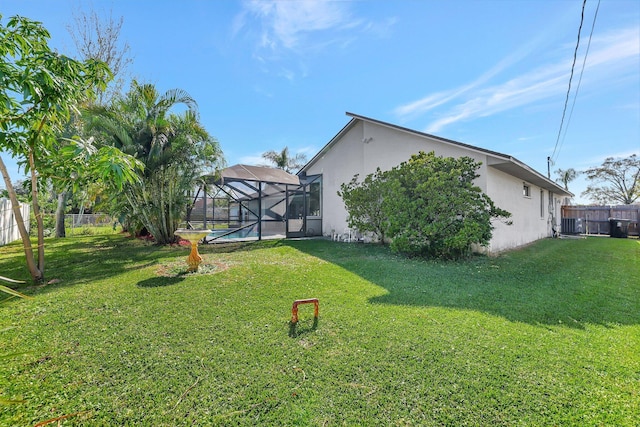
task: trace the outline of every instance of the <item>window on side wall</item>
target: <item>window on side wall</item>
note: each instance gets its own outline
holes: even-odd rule
[[[523,183],[523,196],[529,198],[531,197],[530,188],[529,184]]]
[[[540,192],[540,217],[543,218],[544,218],[544,190],[541,189]]]

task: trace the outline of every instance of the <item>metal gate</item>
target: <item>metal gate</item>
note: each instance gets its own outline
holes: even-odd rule
[[[304,237],[306,228],[305,224],[306,214],[305,210],[306,200],[306,192],[304,186],[287,186],[286,197],[287,208],[286,213],[286,238]]]

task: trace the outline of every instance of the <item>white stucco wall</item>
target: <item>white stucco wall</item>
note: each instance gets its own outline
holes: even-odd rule
[[[509,219],[513,225],[506,225],[503,221],[495,220],[493,224],[495,227],[492,240],[489,248],[491,252],[499,251],[523,245],[546,236],[546,215],[540,216],[540,189],[530,184],[530,197],[524,197],[523,192],[523,180],[515,178],[498,170],[492,169],[487,176],[488,185],[487,194],[497,206],[510,212],[512,215]]]
[[[363,155],[358,143],[362,141],[362,123],[358,123],[353,130],[344,136],[340,143],[328,152],[306,171],[308,175],[323,175],[322,188],[322,230],[325,235],[330,235],[334,232],[342,233],[347,226],[346,219],[346,212],[342,200],[337,194],[341,184],[350,181],[354,174],[359,173],[363,170]]]
[[[454,157],[467,156],[482,163],[476,183],[494,202],[499,207],[512,213],[511,226],[499,221],[494,222],[495,228],[492,240],[488,248],[491,253],[520,246],[550,235],[551,226],[548,214],[548,191],[544,190],[544,215],[540,216],[540,188],[530,184],[531,198],[523,197],[523,180],[507,174],[487,165],[487,156],[484,152],[475,150],[382,125],[358,120],[335,144],[310,166],[306,170],[308,175],[323,174],[323,208],[322,217],[324,234],[329,235],[333,232],[342,233],[347,227],[347,213],[341,198],[337,194],[341,184],[350,181],[355,174],[359,174],[360,180],[378,168],[388,170],[421,151],[427,152],[434,151],[437,156]]]
[[[496,252],[521,246],[539,239],[552,236],[552,227],[555,222],[555,229],[559,231],[561,198],[559,195],[551,193],[552,200],[551,205],[549,199],[550,194],[548,190],[489,167],[487,177],[487,193],[497,206],[508,211],[513,215],[508,219],[513,223],[509,226],[503,221],[494,221],[495,228],[490,246],[490,252]],[[523,189],[524,184],[529,185],[530,193],[529,197],[524,196]]]
[[[479,153],[474,153],[459,147],[446,145],[436,140],[431,140],[375,124],[360,121],[355,124],[341,139],[336,145],[310,167],[306,171],[308,175],[323,174],[323,231],[327,236],[333,231],[342,233],[347,226],[346,218],[347,214],[342,200],[337,194],[341,184],[350,181],[355,174],[359,174],[360,179],[373,172],[379,167],[383,170],[388,170],[398,165],[420,151],[428,152],[435,151],[437,155],[456,157],[466,155],[484,163],[480,171],[481,177],[475,183],[484,190],[486,186],[484,174],[486,163],[483,155]]]

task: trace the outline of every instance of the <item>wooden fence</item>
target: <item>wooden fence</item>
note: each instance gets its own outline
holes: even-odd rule
[[[628,229],[628,234],[637,236],[639,235],[640,205],[622,205],[620,206],[562,206],[561,213],[562,222],[561,233],[566,234],[610,234],[610,219],[624,220],[623,222]]]
[[[0,246],[5,245],[21,238],[19,232],[14,214],[12,208],[10,200],[3,197],[0,201]],[[30,205],[26,203],[21,203],[21,213],[24,221],[25,227],[29,230]]]

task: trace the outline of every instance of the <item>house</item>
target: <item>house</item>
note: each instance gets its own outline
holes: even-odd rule
[[[320,209],[312,218],[321,222],[322,234],[342,233],[347,227],[347,213],[342,200],[337,194],[341,184],[349,182],[356,173],[362,178],[379,168],[383,170],[391,169],[420,151],[428,152],[434,151],[437,156],[456,157],[466,156],[482,163],[475,183],[490,197],[497,206],[510,212],[512,225],[495,220],[493,236],[486,250],[493,253],[521,246],[542,238],[552,236],[555,230],[560,230],[560,212],[562,200],[573,195],[554,182],[525,164],[511,156],[387,123],[351,113],[346,113],[351,119],[300,171],[301,180],[313,180],[321,183]]]

